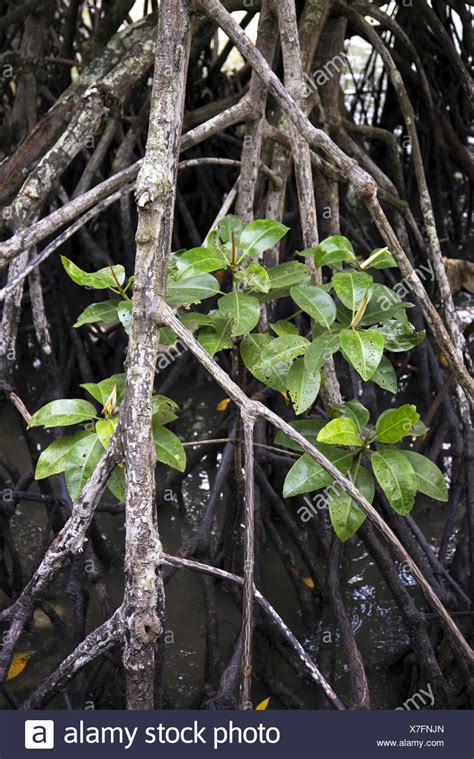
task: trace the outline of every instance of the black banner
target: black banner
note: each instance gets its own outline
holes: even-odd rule
[[[88,711],[0,711],[0,759],[17,759],[31,755],[32,750],[45,750],[48,756],[69,759],[85,758],[116,759],[123,757],[159,757],[163,759],[221,759],[238,759],[292,759],[296,757],[318,759],[364,759],[428,757],[434,759],[473,759],[474,750],[472,714],[466,711],[369,711],[365,712],[275,711],[261,712],[161,711],[148,712]]]

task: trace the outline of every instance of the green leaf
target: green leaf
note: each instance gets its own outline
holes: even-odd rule
[[[98,322],[111,323],[117,319],[117,309],[120,302],[115,300],[109,300],[92,304],[84,309],[73,326],[77,328],[85,324]]]
[[[353,419],[345,417],[339,417],[328,422],[320,431],[317,438],[318,442],[322,442],[331,445],[348,445],[361,446],[362,442],[358,425]]]
[[[396,443],[409,434],[415,424],[420,418],[415,406],[411,404],[406,404],[394,409],[389,409],[382,413],[379,417],[376,424],[376,439],[385,443]]]
[[[260,305],[258,299],[250,295],[241,293],[234,289],[232,292],[221,297],[218,302],[219,311],[226,317],[232,319],[231,333],[233,337],[240,336],[247,334],[257,325],[260,317]]]
[[[332,403],[328,404],[330,409],[336,417],[345,417],[353,420],[360,431],[365,426],[366,426],[370,417],[369,411],[357,400],[352,400],[347,402],[338,404]]]
[[[64,268],[69,277],[77,284],[81,286],[86,286],[95,289],[100,289],[117,288],[117,280],[120,285],[123,285],[125,278],[125,271],[123,265],[115,265],[112,267],[106,267],[95,272],[86,272],[80,268],[65,256],[61,256],[61,260]]]
[[[384,346],[384,337],[380,332],[374,331],[364,331],[348,329],[343,329],[340,333],[340,343],[344,356],[358,372],[364,381],[368,380],[372,377],[380,363],[383,354]]]
[[[317,372],[339,348],[339,335],[331,333],[324,333],[314,338],[305,354],[304,359],[307,367],[310,371]]]
[[[306,339],[300,336],[291,335],[278,337],[273,339],[264,346],[259,355],[256,362],[250,370],[256,378],[273,388],[282,392],[285,392],[287,385],[286,378],[291,365],[295,358],[305,353],[309,343]]]
[[[220,292],[220,288],[218,280],[211,274],[203,274],[185,282],[177,282],[169,277],[167,282],[166,301],[169,305],[190,305],[201,302],[201,301],[214,296]]]
[[[394,352],[401,352],[410,350],[418,345],[424,338],[426,333],[425,330],[416,333],[415,327],[407,320],[401,322],[394,319],[392,319],[382,325],[379,329],[385,338],[385,349]]]
[[[355,313],[367,292],[370,301],[373,287],[373,280],[371,276],[362,272],[344,271],[342,272],[336,272],[333,276],[332,282],[336,293],[343,305]]]
[[[123,466],[118,465],[114,467],[107,483],[107,487],[110,492],[121,502],[125,501],[126,492],[125,487],[125,476]]]
[[[50,402],[38,410],[31,418],[28,427],[42,426],[46,427],[69,426],[96,418],[96,410],[94,406],[87,401],[80,399],[61,399]]]
[[[227,268],[228,263],[225,257],[213,248],[196,247],[186,251],[180,255],[173,257],[172,263],[176,266],[177,270],[173,277],[173,281],[178,282],[183,282],[211,272]]]
[[[246,269],[235,272],[234,279],[242,284],[246,288],[252,288],[256,291],[266,293],[268,293],[271,287],[271,283],[270,278],[266,270],[259,264],[253,261]]]
[[[244,226],[242,220],[230,213],[218,223],[215,229],[211,231],[206,240],[207,247],[223,257],[227,263],[231,265],[233,252],[232,239],[233,237],[235,252],[240,244],[240,236]]]
[[[79,385],[84,389],[103,407],[104,407],[112,392],[115,385],[116,388],[117,396],[117,406],[123,399],[125,388],[125,376],[124,372],[119,374],[115,374],[110,377],[105,379],[98,383],[86,383]]]
[[[290,422],[290,426],[292,427],[304,437],[313,445],[317,448],[317,436],[319,432],[326,423],[324,420],[314,419],[305,419],[303,420],[297,420]],[[301,446],[290,438],[287,434],[281,431],[278,431],[274,440],[275,445],[279,445],[295,451],[302,451]]]
[[[398,268],[398,265],[392,254],[389,251],[387,247],[374,249],[366,260],[359,265],[361,269],[373,268],[377,269],[394,268]]]
[[[364,314],[360,322],[362,326],[367,326],[386,321],[394,317],[401,321],[406,321],[406,309],[412,307],[412,304],[403,302],[400,297],[395,291],[384,285],[374,282],[372,295]]]
[[[287,389],[291,398],[295,412],[297,415],[302,413],[312,406],[319,392],[321,379],[319,372],[314,373],[306,368],[304,359],[298,358],[290,368],[287,377]]]
[[[178,437],[170,430],[154,421],[153,424],[153,434],[157,459],[159,461],[181,472],[185,471],[186,465],[186,455],[184,447]]]
[[[97,421],[96,425],[95,430],[102,446],[106,449],[118,422],[118,416],[110,419],[102,419]]]
[[[390,361],[386,356],[382,356],[379,364],[371,379],[378,386],[392,393],[397,393],[398,387],[396,373]]]
[[[232,330],[233,324],[232,318],[223,316],[215,311],[212,318],[212,326],[204,327],[199,331],[198,340],[201,345],[212,357],[221,350],[231,348],[233,344]]]
[[[258,379],[262,382],[266,382],[254,371],[261,356],[261,353],[264,347],[275,339],[269,333],[253,333],[243,338],[240,344],[240,354],[246,369],[252,373]],[[274,388],[283,392],[286,390],[286,384],[281,387]]]
[[[174,411],[179,411],[179,406],[175,401],[166,396],[157,394],[152,397],[152,416],[154,422],[160,425],[165,425],[177,419],[177,415]]]
[[[307,265],[294,261],[290,262],[287,262],[270,267],[267,271],[269,277],[272,290],[286,288],[300,283],[304,280],[308,273]]]
[[[430,428],[425,425],[420,418],[415,424],[410,433],[411,438],[412,437],[416,437],[425,435],[429,430]]]
[[[353,316],[353,312],[351,311],[338,301],[337,300],[336,306],[337,318],[337,322],[344,327],[349,327],[351,323]]]
[[[415,473],[411,464],[408,460],[400,451],[392,449],[385,449],[371,455],[372,467],[377,480],[394,510],[401,515],[409,513],[413,507],[417,486]]]
[[[231,242],[233,234],[236,246],[240,244],[240,238],[244,225],[243,221],[238,217],[228,213],[217,225],[217,232],[220,239],[225,243]]]
[[[298,328],[290,320],[281,319],[274,323],[269,325],[272,330],[277,336],[290,335],[295,335],[299,334]]]
[[[159,341],[161,346],[165,346],[167,347],[174,346],[177,340],[176,334],[169,328],[161,325],[159,333]]]
[[[242,250],[244,255],[256,257],[261,253],[276,244],[287,232],[289,228],[279,222],[265,219],[266,220],[257,220],[246,225],[241,233],[239,246]]]
[[[117,313],[118,317],[127,334],[129,335],[132,321],[132,301],[122,301],[118,304]]]
[[[308,493],[326,486],[332,483],[333,479],[331,475],[307,453],[306,453],[295,462],[289,471],[285,479],[283,490],[283,497],[291,497],[301,494]],[[350,469],[352,462],[352,454],[344,450],[328,446],[321,452],[344,474]]]
[[[328,506],[330,519],[334,530],[336,534],[342,541],[346,541],[355,534],[366,518],[365,514],[352,498],[347,494],[339,484],[335,483],[333,488],[328,489]],[[369,502],[372,503],[375,491],[375,485],[372,476],[368,470],[361,466],[356,464],[352,468],[348,476]]]
[[[75,501],[79,498],[84,486],[91,476],[104,452],[103,447],[96,433],[91,433],[80,440],[72,447],[67,458],[65,469],[65,478],[67,489],[72,500]]]
[[[204,314],[197,311],[193,311],[191,312],[187,312],[179,315],[179,319],[182,324],[191,330],[197,329],[199,327],[212,325],[213,323],[211,316],[208,314]]]
[[[313,285],[308,285],[304,286],[292,286],[290,293],[292,298],[297,305],[325,328],[329,328],[336,318],[336,306],[331,296],[321,288]]]
[[[36,464],[35,479],[39,480],[64,471],[66,464],[67,457],[71,449],[80,439],[89,434],[86,430],[81,430],[71,435],[62,437],[52,442],[41,454]]]
[[[339,235],[332,235],[321,242],[314,250],[314,259],[317,269],[323,265],[332,266],[343,261],[349,261],[355,259],[355,253],[351,243],[346,237]]]
[[[425,494],[436,500],[445,502],[448,501],[449,495],[444,476],[438,467],[428,458],[414,451],[405,450],[398,451],[406,458],[411,465],[415,473],[417,491]]]

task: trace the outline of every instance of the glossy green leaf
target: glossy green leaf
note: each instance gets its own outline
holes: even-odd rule
[[[270,267],[267,271],[269,277],[272,290],[284,288],[293,286],[302,282],[308,274],[308,270],[306,265],[295,261],[290,261]]]
[[[214,312],[211,326],[207,326],[200,329],[198,336],[198,341],[202,346],[212,357],[221,350],[231,348],[233,344],[233,338],[232,334],[233,320],[229,317],[225,317],[217,312]]]
[[[379,283],[374,283],[371,299],[367,305],[365,312],[360,322],[361,325],[368,326],[387,321],[394,317],[401,321],[407,320],[406,309],[413,305],[409,303],[404,303],[395,291]]]
[[[325,328],[329,328],[336,318],[336,306],[334,301],[330,295],[321,288],[313,285],[300,286],[292,286],[290,293],[292,298],[297,305]]]
[[[123,285],[125,278],[125,271],[123,265],[115,265],[111,267],[106,267],[95,272],[87,272],[83,270],[66,257],[61,255],[61,260],[64,268],[69,277],[77,284],[95,289],[106,289],[110,288],[117,289],[117,280],[120,285]]]
[[[295,335],[299,334],[298,328],[290,320],[281,319],[274,323],[269,325],[272,330],[277,336],[290,335]]]
[[[318,419],[305,419],[301,420],[296,420],[291,422],[290,425],[313,445],[316,446],[318,433],[326,423],[326,421]],[[287,434],[281,431],[278,431],[274,440],[275,445],[277,445],[285,447],[295,451],[302,451],[301,446],[290,438]]]
[[[173,262],[176,267],[176,272],[173,277],[174,282],[183,282],[214,271],[227,268],[228,263],[224,256],[216,250],[210,248],[198,247],[186,251],[180,255],[173,258]]]
[[[289,471],[285,479],[283,490],[283,497],[292,497],[299,494],[308,493],[331,484],[333,480],[332,476],[308,454],[306,453],[295,462]],[[339,449],[328,445],[323,451],[324,455],[328,459],[344,474],[350,469],[352,462],[352,454],[343,449]]]
[[[353,420],[359,429],[360,430],[368,424],[370,416],[369,412],[358,400],[352,400],[347,402],[338,404],[330,403],[329,406],[332,413],[337,417],[345,417]]]
[[[104,407],[112,392],[115,385],[116,389],[117,399],[117,406],[123,399],[125,388],[125,376],[124,372],[119,374],[115,374],[110,377],[105,379],[98,383],[86,383],[79,385],[84,389],[103,407]]]
[[[293,361],[305,352],[309,344],[307,340],[300,336],[283,336],[274,338],[263,347],[254,365],[251,369],[252,373],[261,381],[273,388],[284,392],[287,387],[286,377]]]
[[[244,337],[240,344],[240,354],[243,361],[244,365],[250,372],[254,373],[254,370],[261,356],[263,348],[275,339],[269,333],[253,333]],[[266,380],[263,380],[255,374],[256,378],[263,382]],[[284,392],[285,388],[284,386],[280,391]]]
[[[186,312],[179,315],[179,319],[181,323],[189,329],[194,330],[199,327],[206,326],[212,326],[213,322],[211,317],[209,314],[205,314],[195,311],[190,312]]]
[[[240,237],[240,247],[244,255],[256,257],[261,253],[276,244],[288,231],[288,227],[274,220],[263,219],[254,221],[246,225],[242,231]]]
[[[355,260],[355,253],[351,243],[347,238],[341,235],[332,235],[321,242],[314,250],[314,259],[316,267],[318,268],[324,265],[331,266],[339,263],[343,261]]]
[[[164,326],[160,326],[159,337],[160,346],[164,346],[168,347],[176,345],[177,338],[176,334],[169,328]]]
[[[231,242],[233,236],[236,245],[239,245],[241,233],[244,228],[244,223],[240,218],[231,214],[229,214],[222,218],[217,225],[217,230],[219,238],[225,243]]]
[[[335,292],[344,306],[354,313],[357,311],[361,302],[367,293],[370,301],[373,287],[373,280],[371,276],[363,272],[347,271],[334,273],[332,280]]]
[[[157,459],[159,461],[181,472],[185,471],[186,465],[186,455],[184,447],[178,437],[170,430],[154,421],[153,424],[153,434]]]
[[[100,441],[104,449],[106,449],[109,443],[111,437],[116,428],[118,421],[118,417],[114,417],[114,418],[98,420],[96,424],[95,430]]]
[[[384,337],[380,332],[374,331],[366,331],[347,329],[342,329],[339,336],[341,348],[345,357],[357,371],[364,381],[370,380],[380,363],[383,354],[384,346]]]
[[[386,356],[382,356],[379,364],[371,379],[378,386],[392,393],[397,393],[398,387],[396,372],[388,358]]]
[[[425,330],[416,333],[415,327],[407,320],[403,321],[391,319],[379,328],[380,332],[384,335],[385,341],[385,349],[394,352],[401,352],[410,350],[418,345],[424,338],[426,333]]]
[[[67,457],[72,447],[82,438],[90,434],[85,430],[81,430],[71,435],[65,435],[58,439],[53,441],[41,454],[36,464],[35,479],[39,480],[64,471],[66,464]]]
[[[300,358],[293,363],[288,372],[287,379],[287,389],[291,398],[295,412],[298,416],[312,406],[318,394],[320,388],[321,378],[319,372],[313,372],[306,367],[304,359]]]
[[[377,440],[386,443],[396,443],[409,434],[420,417],[416,410],[415,406],[411,404],[405,404],[397,408],[389,409],[382,413],[379,417],[376,424],[376,430]]]
[[[157,394],[152,397],[152,412],[153,420],[156,424],[163,425],[167,424],[176,419],[177,415],[175,412],[179,411],[179,406],[174,400],[162,395]]]
[[[125,487],[125,475],[123,466],[118,465],[114,467],[107,483],[107,487],[110,492],[121,502],[125,501],[126,490]]]
[[[305,362],[307,367],[310,371],[317,372],[332,356],[339,348],[339,335],[331,333],[324,333],[314,338],[305,354]]]
[[[345,417],[339,417],[328,422],[320,431],[317,438],[318,442],[326,443],[330,445],[341,445],[362,446],[362,441],[360,435],[360,430],[358,425],[353,419]]]
[[[96,410],[94,406],[87,401],[80,399],[61,399],[50,402],[38,410],[31,418],[28,427],[42,426],[46,427],[69,426],[96,418]]]
[[[415,473],[411,464],[408,460],[400,451],[392,449],[384,449],[371,455],[372,467],[377,480],[393,509],[402,515],[409,513],[413,507],[417,486]]]
[[[241,336],[247,334],[257,325],[260,317],[260,305],[258,299],[250,295],[241,293],[234,289],[232,292],[221,297],[218,302],[219,311],[226,317],[232,320],[231,331],[232,337]]]
[[[425,425],[420,419],[416,422],[411,431],[410,434],[411,437],[416,437],[425,435],[429,430],[430,428]]]
[[[246,269],[235,272],[234,279],[246,288],[252,288],[256,291],[266,293],[268,293],[271,287],[271,283],[270,278],[266,270],[259,264],[252,261]]]
[[[72,447],[66,461],[65,472],[65,478],[67,489],[72,500],[76,501],[79,497],[86,483],[92,475],[104,452],[104,449],[98,437],[94,432],[80,439],[73,447]]]
[[[218,280],[211,274],[204,274],[193,278],[184,282],[178,281],[168,278],[166,294],[166,302],[170,305],[190,305],[201,302],[201,301],[214,296],[220,292],[220,288]]]
[[[117,311],[120,301],[114,300],[109,300],[91,304],[80,314],[73,326],[77,328],[85,324],[100,322],[111,323],[118,318]]]
[[[400,452],[410,463],[415,473],[417,491],[425,494],[436,500],[445,502],[448,501],[449,495],[444,476],[438,467],[428,458],[414,451],[406,450],[400,450]]]
[[[341,541],[345,541],[354,535],[365,520],[366,516],[362,510],[350,496],[345,492],[341,486],[335,483],[333,488],[328,488],[328,506],[331,523],[335,532]],[[368,470],[361,466],[356,464],[351,469],[348,476],[369,502],[372,503],[375,491],[375,484],[372,476]]]
[[[375,269],[398,268],[398,265],[392,254],[391,254],[386,246],[382,248],[378,248],[373,250],[368,258],[360,264],[360,269],[377,268]]]

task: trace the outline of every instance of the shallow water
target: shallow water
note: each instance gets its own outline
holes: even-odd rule
[[[395,675],[387,673],[384,664],[404,648],[407,640],[397,609],[378,571],[360,542],[356,542],[346,553],[346,562],[350,562],[349,580],[346,587],[346,599],[353,628],[367,669],[374,708],[393,708],[400,703],[399,683]],[[180,708],[189,707],[202,691],[205,638],[201,579],[190,572],[180,571],[175,574],[167,587],[166,655],[164,685],[164,705]],[[23,673],[9,684],[10,691],[20,700],[27,696],[60,662],[73,649],[72,610],[71,601],[64,589],[68,577],[64,573],[49,591],[47,600],[65,622],[66,630],[62,633],[55,631],[41,610],[36,612],[33,625],[25,632],[17,649],[35,652]],[[214,479],[214,470],[208,471],[205,460],[183,481],[184,515],[168,493],[159,505],[160,532],[166,551],[172,553],[180,547],[184,537],[192,534],[197,527]],[[309,637],[302,621],[294,590],[278,554],[268,545],[264,548],[262,590],[311,655],[318,661],[318,646],[316,638]],[[11,523],[26,576],[33,570],[44,534],[45,514],[43,506],[30,502],[21,502]],[[185,410],[174,428],[181,439],[189,441],[212,437],[212,430],[220,417],[215,408],[223,393],[209,381],[195,389],[200,399],[193,408],[193,422],[191,427]],[[106,582],[115,605],[120,604],[123,586],[121,563],[124,539],[123,517],[99,513],[98,525],[115,559],[113,565],[106,570]],[[31,462],[15,412],[5,402],[0,408],[0,447],[23,473],[31,468]],[[223,662],[229,657],[239,624],[239,614],[229,593],[219,585],[216,594]],[[443,507],[418,498],[414,513],[419,525],[434,546],[440,539],[444,515]],[[275,657],[275,670],[299,695],[310,703],[314,700],[314,689],[302,683],[285,663]],[[343,661],[338,659],[334,685],[341,698],[349,695],[347,669]],[[91,588],[87,622],[89,631],[104,620],[94,592]],[[189,390],[189,379],[185,379],[171,394],[178,402],[185,403]],[[255,702],[270,695],[262,683],[256,683],[253,696]],[[58,696],[50,705],[54,708],[66,708],[63,699]],[[274,696],[269,708],[282,708],[283,704]],[[219,522],[225,506],[223,498],[216,514]],[[407,585],[413,585],[412,577],[400,574]],[[29,382],[30,397],[34,397],[36,388]],[[9,707],[0,694],[0,708]],[[47,442],[47,437],[41,431],[37,438]]]

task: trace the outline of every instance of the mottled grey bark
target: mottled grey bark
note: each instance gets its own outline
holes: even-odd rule
[[[182,128],[187,71],[191,37],[190,19],[187,4],[182,0],[161,0],[157,33],[157,47],[146,153],[136,182],[136,196],[138,213],[137,244],[132,320],[127,362],[126,391],[122,416],[122,436],[125,458],[126,492],[126,551],[124,568],[126,583],[123,606],[126,626],[123,659],[126,676],[127,705],[129,709],[152,709],[154,705],[155,647],[158,638],[163,631],[164,595],[161,564],[162,548],[158,530],[155,500],[155,452],[153,440],[151,402],[160,334],[154,316],[154,300],[165,293],[168,262],[171,246],[180,138]]]

